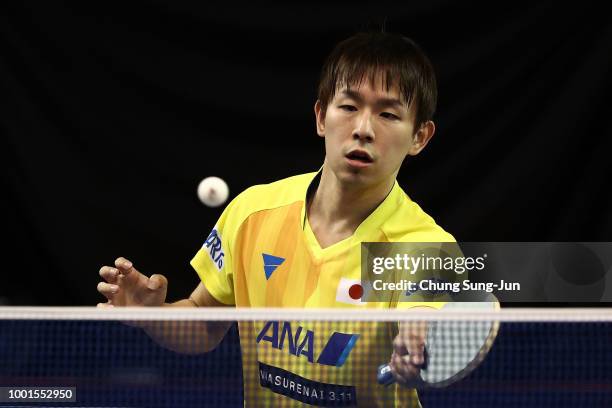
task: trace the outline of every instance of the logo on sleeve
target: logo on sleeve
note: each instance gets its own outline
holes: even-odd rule
[[[264,266],[264,271],[267,281],[272,274],[285,260],[285,258],[278,257],[268,254],[262,253]]]
[[[219,272],[223,267],[224,252],[222,246],[222,242],[221,237],[218,231],[216,225],[207,238],[202,248],[207,248],[210,257]]]

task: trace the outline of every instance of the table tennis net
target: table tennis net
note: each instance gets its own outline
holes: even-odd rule
[[[275,406],[492,407],[612,407],[612,312],[608,309],[504,309],[500,311],[445,311],[257,309],[91,308],[26,308],[4,307],[0,312],[0,406],[240,407],[245,406]],[[401,330],[422,330],[423,322],[427,333],[443,327],[450,338],[443,340],[454,352],[442,354],[443,360],[427,355],[429,344],[425,344],[425,363],[436,362],[422,371],[451,368],[470,342],[482,341],[474,336],[479,327],[495,325],[496,335],[479,357],[480,362],[443,385],[416,381],[417,391],[397,384],[382,385],[377,380],[377,366],[389,362],[394,349],[393,340]],[[31,399],[34,387],[45,389],[71,388],[76,396],[72,401]],[[230,329],[217,347],[201,342],[206,329],[227,325]],[[162,326],[171,340],[163,342],[150,336]],[[204,353],[201,347],[214,349]]]

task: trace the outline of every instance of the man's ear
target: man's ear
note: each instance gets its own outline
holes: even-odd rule
[[[408,155],[415,156],[421,152],[432,138],[435,132],[435,125],[433,121],[425,121],[419,129],[413,136],[412,144],[408,152]]]
[[[408,151],[408,155],[415,156],[421,152],[429,142],[433,136],[434,133],[436,133],[436,125],[430,120],[427,121],[421,125],[421,126],[412,137],[412,145]]]
[[[320,100],[317,100],[314,106],[316,121],[317,134],[322,137],[326,136],[325,135],[325,114],[323,113]]]

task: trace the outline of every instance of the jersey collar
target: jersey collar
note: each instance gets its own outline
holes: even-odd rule
[[[378,229],[397,209],[400,205],[402,200],[403,192],[396,179],[393,186],[389,193],[381,203],[358,227],[353,235],[353,238],[366,239],[370,235],[373,229]],[[304,201],[301,212],[301,220],[302,230],[304,230],[307,219],[306,209],[309,197],[313,194],[320,181],[323,166],[311,177],[303,193]]]

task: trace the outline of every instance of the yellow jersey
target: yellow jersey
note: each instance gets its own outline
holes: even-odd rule
[[[396,182],[387,197],[362,223],[351,236],[326,248],[321,248],[308,223],[305,206],[310,185],[318,183],[319,173],[309,173],[292,177],[269,184],[250,187],[230,202],[203,245],[191,262],[211,295],[224,304],[240,307],[358,308],[369,309],[409,307],[417,304],[361,302],[355,286],[361,279],[361,242],[451,242],[455,239],[440,227],[415,203],[409,198]],[[319,406],[420,407],[416,391],[396,385],[382,386],[376,382],[377,366],[389,361],[392,351],[392,342],[397,333],[397,323],[367,322],[258,321],[239,323],[243,368],[245,406],[288,407],[310,405]]]

